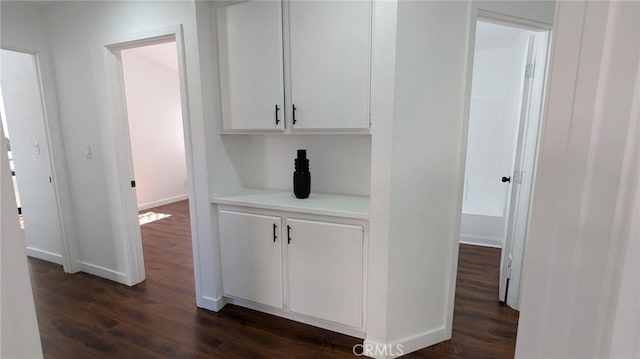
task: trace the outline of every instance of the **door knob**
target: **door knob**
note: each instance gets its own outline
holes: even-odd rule
[[[504,175],[501,179],[502,182],[505,183],[509,182],[510,184],[511,180],[511,177],[504,177]]]

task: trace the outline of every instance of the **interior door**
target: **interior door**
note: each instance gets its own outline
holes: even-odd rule
[[[2,117],[6,122],[15,172],[15,177],[20,197],[27,242],[27,253],[31,256],[57,263],[62,265],[62,234],[58,202],[53,184],[53,175],[49,142],[40,80],[36,56],[32,54],[2,49],[0,53],[1,69],[0,86],[4,111]]]
[[[536,62],[536,35],[530,35],[528,43],[527,58],[522,98],[521,114],[513,173],[510,180],[511,190],[508,199],[508,208],[506,220],[506,234],[505,243],[502,248],[501,257],[499,300],[517,309],[518,296],[511,280],[519,276],[521,264],[520,258],[515,258],[521,251],[524,245],[526,221],[527,221],[533,168],[533,163],[530,158],[537,148],[537,136],[532,140],[531,135],[532,131],[537,131],[538,118],[532,111],[532,107],[539,102],[542,91],[535,86],[538,82],[534,81],[543,74],[540,68],[541,64]]]
[[[514,308],[519,310],[519,298],[520,282],[528,222],[532,195],[541,121],[549,37],[549,32],[543,31],[531,35],[529,42],[528,63],[524,88],[521,121],[513,182],[507,225],[507,235],[501,258],[500,288],[500,300]]]

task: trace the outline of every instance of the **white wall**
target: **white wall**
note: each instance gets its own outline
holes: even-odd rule
[[[581,2],[559,2],[557,16],[545,120],[534,195],[529,236],[525,251],[521,309],[516,350],[517,358],[566,357],[576,358],[607,357],[615,352],[610,343],[624,343],[623,352],[638,353],[637,344],[625,339],[625,334],[614,331],[615,308],[631,283],[619,280],[628,274],[625,264],[625,252],[638,238],[632,238],[629,228],[637,219],[634,215],[634,192],[638,185],[638,158],[640,90],[640,6],[638,2]],[[638,302],[628,307],[623,305],[624,315],[633,322],[630,327],[637,331]],[[638,271],[632,275],[637,286]]]
[[[47,124],[52,162],[52,176],[54,189],[57,193],[63,243],[61,250],[63,268],[67,272],[73,272],[78,271],[76,233],[74,210],[72,202],[66,160],[62,138],[62,129],[58,113],[57,95],[46,34],[42,8],[30,2],[23,2],[3,1],[0,3],[1,29],[0,33],[2,47],[20,50],[36,54],[38,62],[44,98]]]
[[[125,258],[124,247],[125,242],[115,201],[119,198],[114,181],[115,168],[111,136],[113,132],[108,115],[110,111],[107,104],[106,82],[102,80],[106,72],[103,61],[103,47],[107,43],[109,36],[135,31],[137,22],[144,26],[145,18],[155,18],[160,27],[174,22],[174,11],[168,16],[166,7],[151,11],[131,24],[135,12],[125,13],[129,3],[83,2],[70,2],[51,6],[45,10],[45,18],[57,83],[57,89],[64,141],[78,235],[78,257],[82,270],[113,277],[125,282],[126,263],[119,258]],[[92,148],[92,159],[85,159],[85,150],[89,144]],[[160,18],[160,14],[164,14],[164,22]],[[185,9],[181,9],[184,17]]]
[[[491,216],[462,213],[460,227],[460,242],[462,243],[500,248],[503,246],[505,237],[505,221],[506,217],[502,216]]]
[[[372,109],[372,156],[371,225],[370,278],[376,278],[369,283],[368,328],[366,342],[374,344],[403,344],[405,353],[442,341],[447,337],[447,312],[450,281],[455,261],[452,257],[460,233],[455,224],[461,210],[456,204],[462,178],[455,179],[460,163],[458,158],[464,111],[467,46],[469,31],[470,4],[461,2],[399,2],[397,6],[397,43],[388,43],[386,35],[381,36],[383,43],[374,42],[374,100],[379,95],[392,95],[391,109],[384,98]],[[374,29],[374,34],[388,26],[389,19],[382,17]],[[394,75],[389,79],[388,66],[393,66]],[[394,55],[395,48],[395,63],[386,54]]]
[[[375,38],[396,21],[395,14],[396,3],[375,4],[385,10],[375,10],[372,107],[372,133],[371,226],[369,271],[367,344],[403,344],[405,353],[450,338],[453,308],[463,181],[466,134],[465,113],[471,69],[469,65],[470,35],[475,27],[475,13],[479,7],[551,23],[553,12],[553,2],[475,3],[431,2],[401,2],[397,4],[397,36],[395,42],[387,37],[392,31]],[[395,99],[392,104],[387,102],[387,95]]]
[[[64,2],[46,7],[44,16],[55,68],[66,155],[68,163],[79,243],[78,258],[81,270],[125,283],[132,283],[128,275],[129,265],[125,249],[126,241],[125,220],[122,216],[122,205],[119,200],[121,188],[127,189],[130,183],[120,183],[115,160],[116,152],[112,112],[107,91],[107,71],[105,67],[105,45],[115,43],[132,34],[169,26],[182,25],[184,36],[186,77],[189,117],[184,131],[191,139],[191,145],[187,150],[187,167],[193,174],[189,187],[193,242],[197,300],[198,306],[214,309],[219,308],[220,289],[216,242],[211,225],[209,175],[207,160],[214,164],[220,182],[233,186],[235,174],[222,147],[219,138],[213,137],[205,140],[205,134],[212,119],[211,105],[213,97],[203,97],[206,78],[210,74],[211,63],[204,63],[201,77],[199,33],[196,22],[196,4],[192,2],[174,1],[150,2]],[[93,159],[84,159],[86,145],[93,145]],[[213,42],[203,42],[209,48]],[[134,175],[125,172],[123,176]]]
[[[121,51],[122,61],[132,153],[136,184],[136,193],[139,210],[142,210],[182,200],[187,198],[187,177],[179,82],[176,43],[171,42]]]
[[[46,36],[46,32],[42,16],[42,8],[33,5],[28,2],[22,1],[3,1],[1,5],[2,21],[1,25],[3,44],[7,41],[18,41],[23,43],[43,45],[47,43]]]
[[[640,221],[632,220],[628,232],[628,240],[623,261],[621,264],[620,289],[615,307],[611,333],[612,337],[608,357],[619,359],[640,357],[640,282],[638,278],[640,271]],[[640,218],[640,179],[635,187],[635,197],[630,219]],[[636,163],[636,172],[640,170],[640,164]],[[635,153],[640,151],[638,144],[636,144]],[[640,115],[640,105],[635,111]],[[636,156],[636,162],[640,161],[640,157]],[[636,173],[635,177],[640,178],[640,174]],[[632,133],[638,134],[637,128]],[[640,89],[636,92],[640,94]]]
[[[433,344],[446,338],[446,312],[451,273],[454,269],[454,258],[444,253],[452,253],[460,232],[455,227],[458,214],[460,148],[465,102],[465,74],[469,36],[471,4],[463,2],[400,2],[398,6],[398,22],[395,82],[395,107],[392,139],[390,229],[389,265],[388,340],[407,342],[407,349]]]
[[[518,117],[513,116],[512,103],[513,96],[509,96],[510,85],[516,75],[510,70],[515,59],[510,48],[476,49],[474,56],[474,64],[465,174],[465,188],[463,206],[463,213],[504,217],[506,201],[509,186],[499,181],[502,176],[508,176],[512,170]],[[478,31],[482,30],[482,23],[478,23]]]
[[[0,227],[0,274],[0,357],[5,358],[25,359],[42,358],[42,351],[31,286],[27,264],[23,233],[19,228],[17,213],[15,209],[15,198],[10,176],[8,157],[4,140],[4,131],[0,130],[0,137],[2,141],[0,148],[0,202],[1,206]]]
[[[50,163],[50,155],[43,104],[41,98],[41,90],[35,55],[0,49],[2,99],[3,115],[7,116],[6,120],[9,133],[18,189],[22,192],[21,203],[29,255],[60,264],[62,263],[61,247],[62,235],[58,214],[58,207],[53,185],[48,179],[53,176]]]
[[[334,193],[369,196],[371,172],[371,137],[364,135],[301,135],[297,136],[267,135],[249,136],[225,135],[223,140],[241,179],[245,187],[254,188],[292,190],[292,177],[297,149],[307,149],[307,156],[310,162],[311,182],[311,193]]]

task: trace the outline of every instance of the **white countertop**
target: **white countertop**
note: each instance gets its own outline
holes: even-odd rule
[[[264,209],[277,210],[348,218],[369,220],[369,197],[345,195],[312,193],[307,199],[297,199],[292,193],[282,191],[250,190],[248,189],[240,193],[226,196],[211,197],[211,203],[233,205]]]

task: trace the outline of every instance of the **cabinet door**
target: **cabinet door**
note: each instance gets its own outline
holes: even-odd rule
[[[291,89],[292,103],[296,108],[294,129],[369,129],[370,36],[371,6],[370,1],[291,1],[289,5],[290,57],[291,61]]]
[[[285,244],[287,248],[288,305],[290,311],[360,328],[362,324],[362,289],[363,285],[362,272],[362,227],[358,226],[296,219],[287,219],[289,243]]]
[[[223,130],[249,131],[256,130],[284,130],[283,36],[282,31],[282,5],[280,1],[250,1],[229,4],[217,8],[218,42],[223,124]]]
[[[278,308],[283,308],[282,293],[282,258],[280,234],[281,217],[267,216],[221,210],[218,217],[221,253],[223,288],[224,295],[240,298]]]

